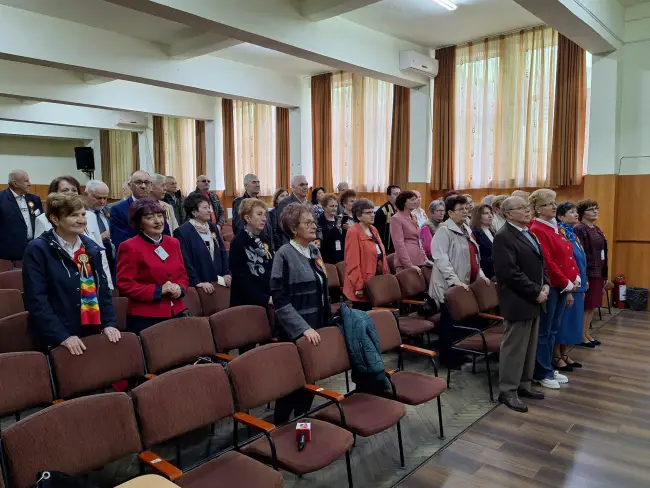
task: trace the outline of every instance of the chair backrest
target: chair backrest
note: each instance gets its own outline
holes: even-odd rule
[[[396,277],[398,281],[401,293],[401,298],[406,299],[422,295],[426,290],[426,284],[423,275],[412,268],[408,268],[401,271],[396,274]]]
[[[74,356],[63,346],[55,347],[50,353],[57,392],[59,397],[65,399],[101,389],[121,380],[144,376],[145,369],[141,346],[137,336],[132,333],[124,332],[119,342],[113,344],[102,334],[94,335],[82,338],[87,350],[81,356]]]
[[[231,232],[227,233],[224,233],[222,236],[224,242],[231,242],[234,238],[234,234]]]
[[[391,274],[386,275],[380,275],[373,277],[366,282],[366,286],[371,304],[374,307],[388,305],[398,301],[402,298],[399,283],[395,275]]]
[[[340,283],[345,283],[346,269],[345,263],[346,262],[342,261],[338,263],[337,262],[336,267]]]
[[[318,346],[314,346],[304,337],[298,340],[296,343],[307,382],[312,383],[319,381],[344,372],[350,369],[350,365],[348,353],[344,338],[340,330],[336,327],[327,327],[317,330],[322,339]]]
[[[35,406],[51,404],[54,399],[47,360],[43,353],[35,352],[19,352],[0,354],[0,403],[0,417],[12,413],[18,412]]]
[[[0,272],[0,289],[11,289],[18,290],[22,293],[24,292],[22,274],[22,269],[14,269],[8,271]]]
[[[232,349],[269,342],[272,338],[271,329],[268,319],[267,311],[264,307],[258,306],[245,305],[226,309],[210,316],[209,321],[217,351],[226,352]]]
[[[338,290],[341,288],[341,282],[336,265],[330,264],[325,264],[325,269],[327,276],[328,280],[328,288]]]
[[[16,289],[0,289],[0,318],[2,318],[19,313],[24,311],[24,305],[22,295],[20,291]]]
[[[207,317],[188,317],[167,320],[159,323],[142,331],[140,335],[149,373],[156,373],[193,362],[200,356],[209,356],[215,353],[210,326]]]
[[[0,272],[2,272],[9,271],[14,269],[14,266],[13,261],[10,260],[0,259]]]
[[[430,267],[426,267],[426,266],[422,268],[422,273],[426,284],[427,290],[431,279],[432,272],[432,268]]]
[[[127,327],[127,318],[128,298],[125,297],[113,296],[112,301],[115,314],[116,318],[116,325],[119,331],[126,331]]]
[[[402,343],[399,329],[398,327],[397,320],[393,313],[387,310],[376,310],[367,312],[372,319],[378,334],[382,353],[393,350],[400,346]]]
[[[498,295],[495,283],[491,282],[488,284],[482,279],[478,279],[469,286],[474,295],[480,311],[484,312],[493,310],[499,306],[499,302]]]
[[[132,397],[141,427],[143,445],[145,449],[199,428],[213,423],[234,413],[234,405],[228,377],[222,366],[215,364],[203,364],[183,367],[163,374],[136,387],[132,392]]]
[[[479,308],[473,293],[469,290],[466,290],[462,287],[456,286],[449,289],[445,294],[445,301],[451,316],[456,321],[462,321],[479,313]]]
[[[26,488],[36,482],[38,472],[46,470],[59,471],[72,475],[79,475],[102,467],[115,460],[141,451],[141,445],[132,404],[128,395],[124,393],[108,393],[71,400],[50,407],[26,418],[6,429],[2,434],[2,441],[5,450],[10,483],[13,488]]]
[[[204,317],[209,317],[215,313],[216,313],[226,309],[230,306],[230,288],[222,286],[215,282],[213,283],[214,291],[212,294],[208,294],[203,290],[199,288],[196,289],[199,297]]]
[[[194,287],[187,287],[186,294],[184,298],[184,302],[188,309],[189,309],[193,316],[198,317],[204,316],[203,310],[197,289]]]
[[[243,410],[255,408],[285,396],[303,387],[306,383],[305,378],[297,348],[294,343],[275,343],[258,347],[235,358],[228,365],[238,409]]]
[[[387,255],[387,263],[391,274],[396,274],[395,259],[395,253]]]
[[[28,312],[21,312],[0,319],[0,353],[27,351],[32,351],[37,350],[28,329]]]
[[[23,260],[15,260],[14,262],[13,260],[14,267],[17,269],[22,269],[23,267]]]

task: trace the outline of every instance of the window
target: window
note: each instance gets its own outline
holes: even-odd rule
[[[587,91],[586,98],[585,141],[584,145],[583,166],[582,174],[587,175],[588,163],[589,141],[590,106],[591,100],[592,69],[592,54],[586,51],[586,87]]]
[[[164,146],[165,156],[165,163],[164,174],[174,176],[177,180],[179,189],[185,194],[192,192],[196,187],[196,121],[192,119],[167,117],[163,117]]]

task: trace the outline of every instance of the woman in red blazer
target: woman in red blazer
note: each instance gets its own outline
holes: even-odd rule
[[[139,234],[123,242],[119,247],[117,263],[117,287],[121,295],[129,299],[127,311],[127,327],[129,331],[137,333],[159,322],[176,317],[183,316],[186,309],[182,298],[189,285],[179,242],[174,238],[163,234],[165,222],[163,209],[159,202],[148,198],[144,198],[134,201],[129,210],[129,223]]]
[[[556,193],[549,189],[540,189],[532,193],[528,199],[536,217],[529,226],[530,230],[540,242],[551,286],[545,308],[540,316],[535,370],[533,380],[545,387],[559,390],[560,384],[568,382],[568,378],[556,371],[556,366],[553,361],[553,354],[556,337],[558,333],[565,307],[574,305],[571,291],[580,284],[580,273],[573,254],[573,245],[559,231],[555,219],[557,210]]]
[[[370,304],[365,289],[365,285],[368,280],[378,274],[388,274],[389,272],[384,246],[377,230],[373,225],[375,214],[374,205],[368,199],[360,199],[355,201],[352,207],[353,216],[356,222],[347,232],[345,240],[344,263],[345,261],[346,275],[343,290],[346,297],[353,302],[355,308],[370,310]]]

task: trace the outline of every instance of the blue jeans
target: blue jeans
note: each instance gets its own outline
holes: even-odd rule
[[[541,313],[539,327],[535,369],[533,379],[540,381],[546,379],[553,379],[555,370],[552,364],[553,358],[553,351],[557,334],[559,330],[566,305],[567,298],[567,294],[561,294],[559,288],[551,288],[546,304],[546,311]]]

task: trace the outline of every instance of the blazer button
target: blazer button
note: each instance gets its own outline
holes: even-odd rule
[[[80,288],[77,288],[77,291],[80,291]]]

